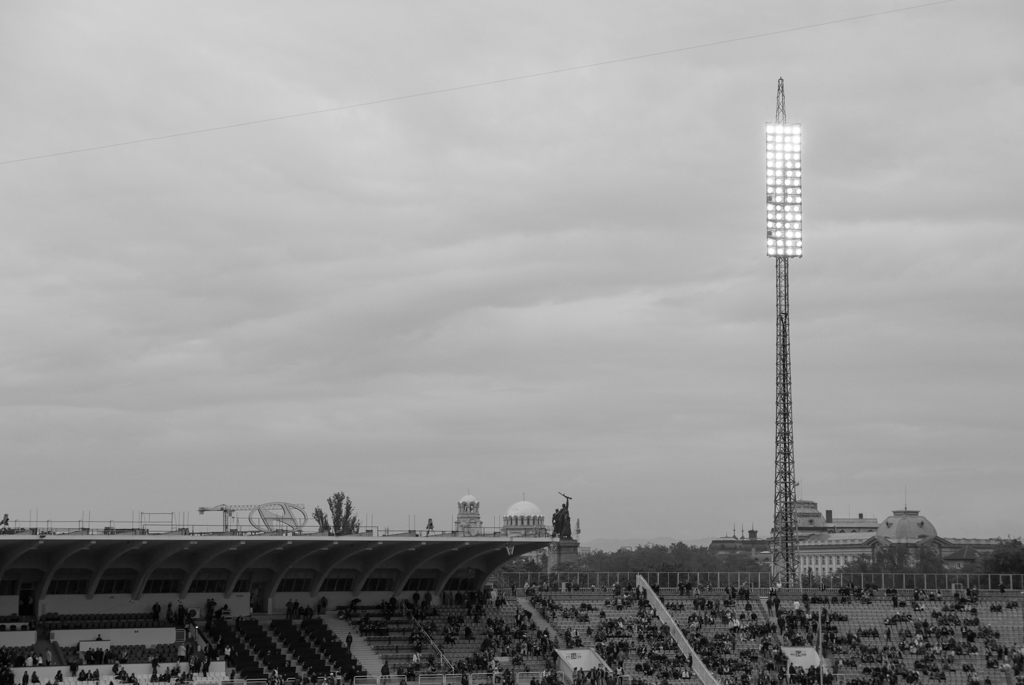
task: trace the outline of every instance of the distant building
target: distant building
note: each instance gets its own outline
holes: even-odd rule
[[[797,500],[795,504],[798,532],[801,539],[817,533],[827,533],[836,534],[870,532],[874,533],[880,524],[875,517],[867,518],[860,512],[856,518],[834,518],[832,510],[826,510],[823,517],[816,502],[808,500]]]
[[[502,518],[501,530],[503,535],[514,537],[550,537],[550,532],[545,523],[545,519],[539,507],[531,502],[524,500],[516,502],[509,507]]]
[[[873,559],[878,549],[891,545],[911,546],[915,548],[931,547],[942,557],[949,570],[960,569],[991,550],[1002,541],[998,538],[946,538],[939,536],[935,526],[917,510],[899,509],[879,524],[878,519],[860,514],[855,518],[836,518],[831,509],[821,513],[816,502],[808,500],[798,500],[795,504],[799,541],[798,559],[801,572],[819,576],[833,573],[862,556]],[[756,530],[749,530],[746,538],[734,536],[715,539],[709,544],[709,551],[718,555],[742,555],[765,559],[770,558],[771,538],[758,539]]]
[[[468,536],[477,536],[483,534],[483,524],[480,515],[480,502],[473,496],[468,494],[461,498],[457,504],[458,508],[458,513],[456,519],[456,529],[459,535]]]
[[[893,545],[907,546],[914,549],[931,548],[943,559],[948,569],[959,569],[982,554],[992,551],[1002,540],[998,538],[969,539],[941,537],[932,523],[917,510],[899,509],[879,524],[873,519],[832,519],[830,510],[826,512],[826,532],[813,533],[800,540],[798,554],[801,572],[816,575],[829,575],[862,556],[873,559],[880,548]]]
[[[756,529],[747,530],[747,537],[728,536],[712,540],[709,546],[709,552],[720,556],[733,555],[749,556],[755,558],[769,552],[771,540],[766,538],[758,538]]]

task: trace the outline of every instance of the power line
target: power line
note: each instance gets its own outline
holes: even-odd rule
[[[667,55],[805,30],[884,15],[908,11],[949,3],[956,0],[938,0],[933,2],[800,26],[660,51],[515,76],[403,95],[328,108],[278,116],[157,136],[143,138],[20,158],[0,161],[0,165],[12,164],[55,157],[202,134],[353,109],[512,82]]]

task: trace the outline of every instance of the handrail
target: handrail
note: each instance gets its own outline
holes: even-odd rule
[[[967,573],[951,570],[943,573],[851,573],[837,572],[827,575],[812,575],[810,585],[805,574],[802,592],[810,594],[856,589],[941,591],[945,594],[972,587],[984,592],[998,592],[1001,584],[1007,592],[1024,590],[1024,573]],[[650,584],[659,584],[663,592],[676,592],[687,585],[694,590],[709,591],[721,591],[728,587],[746,587],[752,596],[767,596],[775,586],[769,571],[681,571],[641,572]],[[560,592],[562,583],[579,586],[578,594],[595,590],[606,593],[616,582],[623,586],[633,583],[636,571],[575,571],[545,572],[506,571],[494,573],[492,577],[499,577],[511,587],[522,588],[525,583],[535,584],[548,583],[552,592]]]
[[[515,685],[527,685],[535,677],[538,683],[543,681],[545,675],[545,671],[522,671],[515,673]],[[563,683],[563,685],[571,682],[565,674],[554,670],[553,675]],[[614,681],[612,677],[609,682]]]
[[[419,685],[446,685],[448,676],[443,674],[419,674],[416,678],[416,683]]]
[[[449,672],[455,672],[455,668],[450,661],[444,654],[442,650],[436,645],[429,633],[425,630],[420,622],[412,615],[412,611],[406,611],[406,616],[411,619],[413,623],[427,639],[429,643],[434,649],[437,654],[440,658],[443,664],[446,664]]]
[[[87,519],[71,520],[33,519],[29,520],[11,519],[5,527],[0,528],[0,535],[63,536],[149,536],[172,535],[195,536],[278,536],[339,537],[320,531],[314,520],[307,522],[303,527],[295,529],[283,526],[270,532],[255,529],[246,522],[239,521],[237,527],[226,531],[222,524],[196,524],[183,520],[160,521],[124,520],[109,519],[100,521]],[[510,536],[500,527],[480,527],[471,535],[463,531],[419,528],[394,528],[383,526],[370,525],[361,527],[359,532],[340,537],[378,537],[463,538],[467,537],[486,538],[531,537],[522,535]]]
[[[515,674],[515,681],[516,685],[527,685],[532,679],[536,678],[537,682],[539,682],[543,679],[544,673],[543,671],[521,671]]]
[[[693,670],[704,685],[720,685],[718,681],[703,662],[699,655],[692,647],[661,600],[644,578],[637,573],[636,580],[637,587],[645,590],[648,601],[664,624],[669,626],[670,633],[682,652],[693,658]]]
[[[407,680],[406,676],[389,675],[387,676],[355,676],[353,679],[353,685],[407,685]]]

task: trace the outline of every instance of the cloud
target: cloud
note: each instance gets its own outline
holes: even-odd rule
[[[0,299],[7,327],[0,348],[1,420],[11,482],[47,483],[9,495],[12,512],[49,508],[54,519],[93,510],[114,518],[148,507],[190,511],[222,501],[290,500],[314,505],[341,488],[379,525],[403,526],[412,515],[442,521],[467,488],[483,500],[485,522],[524,494],[547,510],[564,490],[589,536],[700,538],[752,522],[766,535],[771,517],[774,449],[774,266],[763,254],[763,123],[773,118],[776,78],[786,77],[789,117],[805,126],[807,249],[791,269],[797,470],[805,498],[883,518],[907,489],[943,535],[1020,534],[1015,496],[1021,369],[1019,198],[1022,61],[1016,46],[1022,19],[1015,4],[995,2],[986,14],[960,2],[666,55],[330,113],[0,167]],[[0,29],[1,88],[9,95],[0,119],[0,159],[11,159],[371,101],[747,36],[891,9],[886,3],[651,6],[475,6],[445,3],[396,9],[374,4],[288,8],[259,4],[13,8]]]

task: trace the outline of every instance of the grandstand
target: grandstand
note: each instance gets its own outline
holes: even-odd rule
[[[335,536],[292,530],[242,532],[196,527],[157,531],[113,524],[94,529],[80,524],[62,527],[52,524],[0,530],[0,682],[54,683],[69,681],[128,682],[221,682],[225,680],[311,680],[329,675],[366,676],[368,666],[353,655],[361,646],[344,642],[351,627],[334,616],[341,610],[376,605],[396,597],[479,591],[493,570],[508,559],[546,547],[548,539],[508,537],[500,531],[473,530],[473,534],[410,531],[396,535],[374,529],[359,535]]]
[[[585,679],[596,685],[763,685],[815,680],[815,671],[792,671],[788,648],[815,648],[824,658],[820,680],[835,685],[889,685],[932,682],[953,685],[1022,685],[1024,622],[1022,576],[974,576],[959,574],[818,577],[815,590],[777,590],[762,573],[631,573],[495,574],[505,561],[547,547],[548,537],[516,537],[468,526],[450,533],[414,531],[393,535],[376,530],[349,536],[306,534],[300,530],[249,532],[178,528],[165,532],[109,527],[63,529],[50,525],[0,533],[0,684],[69,681],[112,683],[262,681],[313,682],[328,678],[365,685],[397,685],[416,679],[424,685],[563,683]],[[593,654],[591,673],[574,672],[565,655]]]
[[[896,683],[945,683],[951,685],[1022,685],[1024,664],[1024,617],[1021,590],[976,590],[980,577],[971,577],[975,584],[943,590],[881,590],[872,583],[818,591],[772,590],[769,583],[755,590],[748,585],[712,584],[718,574],[702,574],[700,583],[690,580],[695,574],[641,574],[636,583],[622,582],[629,574],[601,575],[623,579],[608,585],[587,584],[594,574],[509,574],[501,581],[510,588],[528,587],[530,599],[566,639],[579,639],[579,645],[608,654],[608,645],[616,646],[610,665],[628,685],[648,683],[683,683],[697,678],[705,685],[818,681],[851,685],[892,685]],[[792,673],[783,648],[811,647],[823,654],[823,673]],[[935,577],[877,577],[890,585],[935,585]],[[642,576],[676,582],[662,588],[652,579],[660,598],[641,590],[646,583]],[[659,625],[642,630],[652,613],[662,619]],[[617,634],[599,633],[598,625],[618,629]],[[1008,585],[1019,588],[1021,576],[1012,576]],[[652,609],[640,609],[651,596]]]

